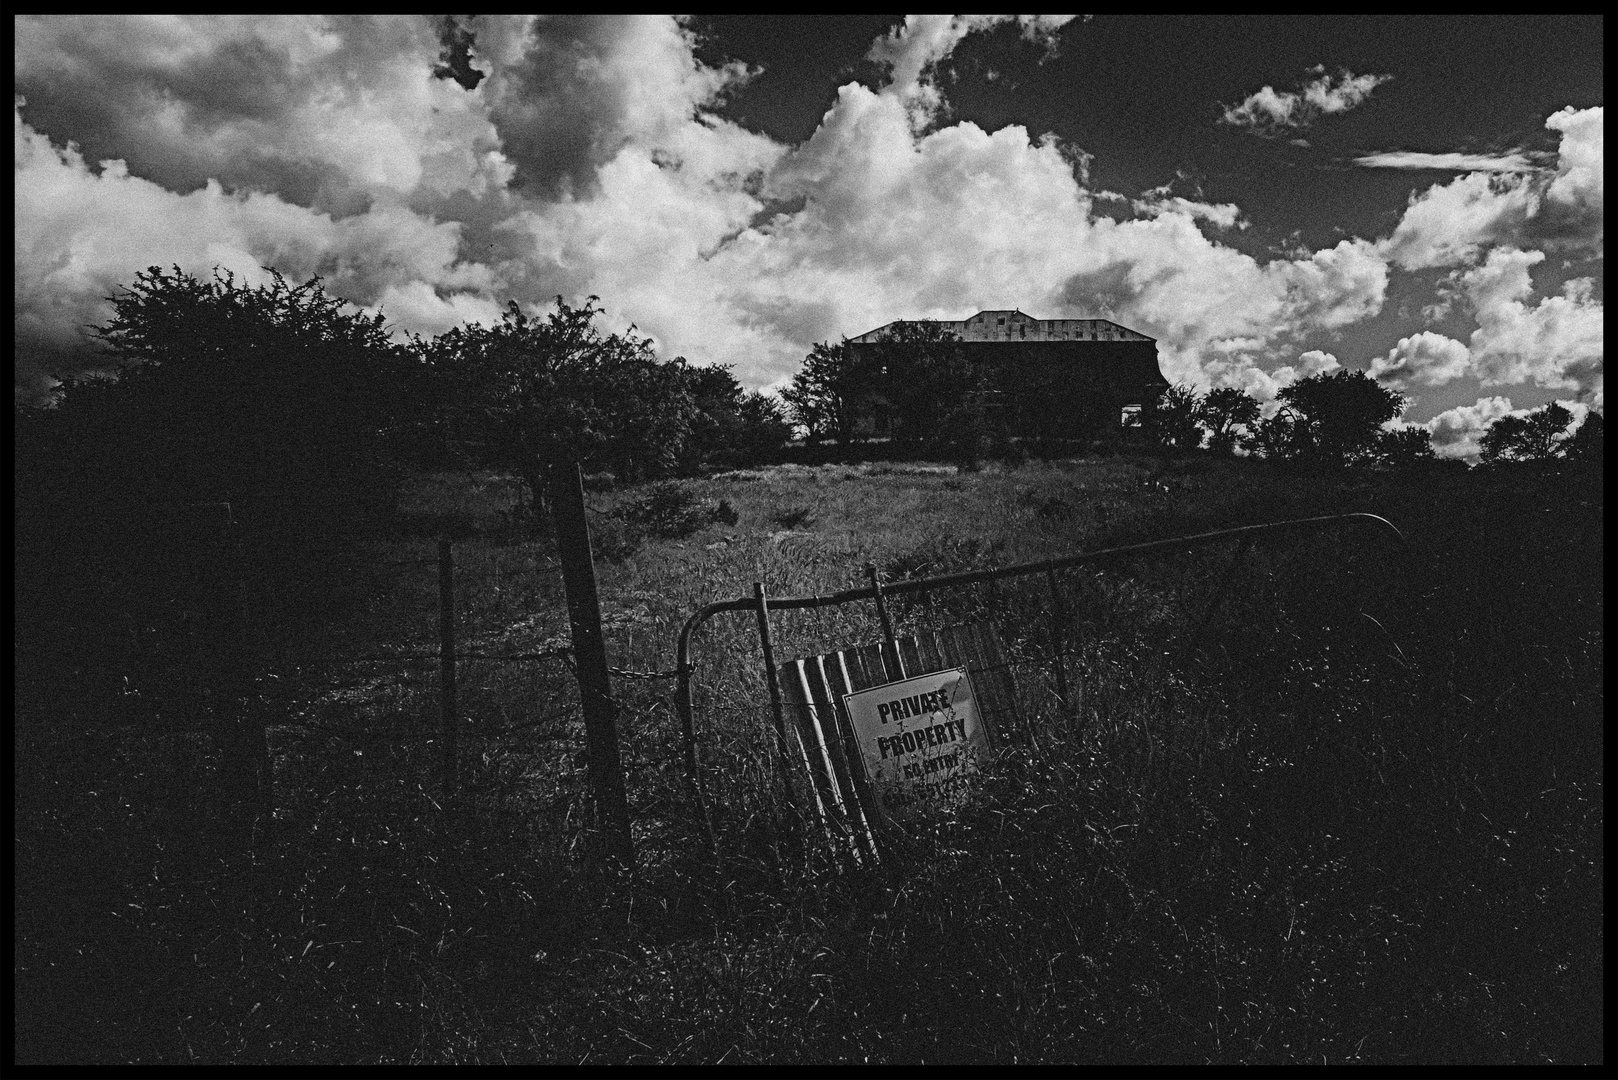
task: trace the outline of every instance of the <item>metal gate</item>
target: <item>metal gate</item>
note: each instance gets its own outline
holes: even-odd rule
[[[1219,543],[1236,543],[1239,549],[1192,634],[1195,641],[1224,598],[1234,571],[1259,537],[1289,532],[1306,532],[1350,525],[1368,525],[1405,545],[1405,538],[1392,523],[1377,515],[1360,512],[1286,520],[1120,546],[1003,567],[883,583],[873,565],[866,568],[869,586],[824,595],[768,597],[762,585],[755,582],[754,596],[710,603],[689,616],[678,637],[676,711],[680,720],[688,787],[704,823],[710,823],[709,799],[703,781],[692,695],[693,673],[692,644],[697,631],[712,618],[725,613],[752,612],[756,619],[778,750],[783,765],[793,759],[785,714],[789,702],[798,708],[822,698],[830,705],[834,691],[846,692],[903,676],[905,659],[888,610],[888,598],[1033,575],[1045,575],[1050,592],[1047,616],[1054,660],[1052,674],[1058,698],[1068,699],[1067,676],[1060,649],[1065,607],[1058,572],[1070,568],[1101,565],[1144,555],[1168,554]],[[819,688],[809,682],[797,690],[791,703],[782,694],[783,673],[792,666],[777,664],[771,632],[771,612],[818,609],[873,601],[884,635],[881,643],[843,652],[861,658],[858,678],[851,671],[833,678],[822,674]],[[880,840],[867,812],[869,797],[857,756],[846,752],[846,732],[804,727],[793,725],[808,780],[818,796],[822,819],[836,845],[865,860],[876,856]],[[990,646],[979,646],[980,668],[989,671],[1006,667],[990,659]],[[818,771],[814,764],[817,753],[824,763]],[[925,663],[917,652],[913,662]]]

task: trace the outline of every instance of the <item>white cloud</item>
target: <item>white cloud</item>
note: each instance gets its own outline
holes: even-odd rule
[[[67,20],[19,20],[18,84],[28,101],[15,111],[16,351],[56,361],[109,313],[102,299],[153,262],[205,273],[216,263],[250,275],[268,263],[295,279],[320,272],[346,300],[384,310],[398,328],[434,334],[461,320],[491,321],[512,297],[531,307],[598,294],[617,329],[635,322],[666,354],[731,364],[747,386],[780,385],[814,344],[902,318],[960,316],[985,307],[1018,307],[1044,317],[1109,316],[1159,339],[1164,373],[1197,386],[1241,384],[1270,397],[1287,381],[1340,366],[1328,352],[1297,353],[1309,334],[1335,332],[1382,310],[1390,254],[1363,239],[1265,262],[1221,243],[1216,230],[1244,226],[1237,207],[1148,192],[1138,221],[1097,216],[1072,150],[1013,125],[990,133],[971,123],[916,126],[933,68],[967,34],[997,22],[915,19],[874,48],[894,65],[889,86],[846,85],[806,143],[787,147],[715,116],[714,105],[748,73],[699,64],[687,29],[673,19],[477,17],[474,62],[488,76],[474,92],[430,75],[439,51],[433,22],[417,19],[134,19],[92,26]],[[1580,113],[1562,124],[1568,208],[1599,206],[1599,134]],[[1496,354],[1507,355],[1509,310],[1494,303]],[[1061,21],[1021,22],[1024,34],[1049,43]]]
[[[1592,298],[1592,281],[1586,277],[1565,282],[1561,294],[1529,303],[1533,290],[1529,269],[1545,259],[1543,252],[1495,248],[1482,265],[1466,272],[1459,281],[1475,310],[1478,324],[1470,339],[1472,362],[1484,385],[1510,385],[1532,382],[1545,387],[1578,390],[1587,395],[1598,395],[1602,392],[1604,357],[1604,304]]]
[[[1480,440],[1495,421],[1507,416],[1523,417],[1544,407],[1514,408],[1508,396],[1479,397],[1474,405],[1456,407],[1439,414],[1425,424],[1408,426],[1424,427],[1432,433],[1434,450],[1439,457],[1476,461],[1480,454]],[[1567,409],[1571,415],[1570,434],[1582,426],[1592,410],[1591,403],[1574,399],[1560,399],[1556,402]]]
[[[1412,195],[1409,206],[1392,235],[1379,245],[1383,256],[1406,271],[1468,264],[1493,244],[1548,248],[1576,247],[1599,250],[1603,240],[1603,109],[1564,109],[1548,118],[1545,126],[1561,133],[1555,168],[1526,171],[1489,167]]]
[[[1403,338],[1386,356],[1375,359],[1368,373],[1374,378],[1401,386],[1413,382],[1432,386],[1441,385],[1469,374],[1471,352],[1466,344],[1432,331],[1423,331],[1417,334]]]
[[[888,65],[890,72],[889,90],[906,102],[912,122],[919,127],[936,116],[942,104],[942,95],[930,76],[930,69],[948,56],[967,35],[1013,21],[1019,23],[1024,38],[1045,44],[1047,55],[1055,54],[1059,29],[1076,17],[1071,15],[907,15],[904,24],[874,43],[868,54],[869,59]]]
[[[1516,235],[1538,208],[1539,196],[1529,177],[1475,172],[1414,196],[1392,235],[1380,245],[1386,258],[1406,271],[1448,266],[1472,261],[1484,247]]]
[[[1376,87],[1390,80],[1391,76],[1369,74],[1356,76],[1345,70],[1334,76],[1317,67],[1311,70],[1318,76],[1296,91],[1279,92],[1266,85],[1235,106],[1226,107],[1222,116],[1223,123],[1271,134],[1287,129],[1307,127],[1322,116],[1344,112],[1362,103]]]
[[[1479,440],[1494,421],[1513,412],[1511,401],[1506,397],[1496,396],[1478,399],[1474,405],[1456,407],[1440,413],[1424,425],[1431,432],[1434,451],[1438,457],[1475,460],[1479,454]]]
[[[1578,111],[1567,107],[1547,119],[1546,126],[1561,133],[1556,173],[1545,195],[1545,223],[1547,231],[1559,239],[1565,238],[1599,249],[1604,239],[1604,111],[1602,106]]]
[[[1220,229],[1247,228],[1250,223],[1242,218],[1239,207],[1232,203],[1214,204],[1189,200],[1182,197],[1160,194],[1154,189],[1146,198],[1130,200],[1131,205],[1137,214],[1148,217],[1156,217],[1166,213],[1178,213],[1197,220],[1203,220]]]
[[[1299,355],[1295,363],[1278,367],[1273,372],[1266,374],[1256,368],[1248,369],[1240,383],[1262,401],[1274,401],[1280,389],[1291,385],[1302,379],[1339,370],[1342,366],[1335,356],[1320,350],[1309,350]]]
[[[1415,170],[1435,170],[1469,172],[1523,173],[1536,171],[1538,167],[1521,152],[1512,152],[1500,154],[1432,153],[1409,151],[1390,151],[1363,155],[1354,159],[1355,164],[1365,167]]]

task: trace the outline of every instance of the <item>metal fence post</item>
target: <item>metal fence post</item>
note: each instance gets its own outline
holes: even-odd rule
[[[586,730],[589,768],[599,824],[608,853],[628,868],[634,864],[626,789],[616,734],[616,706],[611,696],[598,593],[589,538],[580,465],[576,461],[551,467],[548,485],[572,633],[574,658]]]
[[[443,745],[442,774],[443,791],[446,797],[454,794],[457,782],[458,760],[458,721],[456,703],[456,656],[454,634],[453,568],[451,540],[442,537],[438,543],[439,590],[440,606],[439,620],[441,716]]]

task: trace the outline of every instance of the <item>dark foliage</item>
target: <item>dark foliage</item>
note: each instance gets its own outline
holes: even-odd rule
[[[744,391],[727,366],[686,367],[687,387],[692,397],[695,409],[690,432],[682,450],[681,468],[684,473],[695,473],[708,466],[736,467],[770,461],[791,437],[791,427],[777,399],[755,391]]]
[[[542,504],[546,471],[553,465],[577,460],[589,471],[607,470],[627,483],[673,473],[699,413],[692,395],[690,372],[682,360],[663,362],[656,357],[651,341],[633,333],[603,335],[594,323],[601,311],[594,296],[575,308],[558,297],[556,309],[542,320],[528,316],[512,301],[498,325],[457,327],[421,345],[431,363],[447,442],[460,448],[476,465],[511,470],[525,479],[534,507]]]
[[[1166,389],[1156,398],[1146,402],[1142,410],[1141,423],[1149,439],[1156,445],[1166,450],[1187,451],[1199,448],[1204,437],[1199,422],[1202,415],[1202,399],[1189,387],[1177,385]]]
[[[1284,407],[1256,438],[1257,445],[1269,456],[1331,467],[1368,463],[1376,459],[1383,424],[1398,417],[1405,407],[1404,395],[1382,386],[1363,371],[1345,370],[1308,377],[1281,389],[1277,395]]]
[[[1231,454],[1242,434],[1259,420],[1259,401],[1235,387],[1222,387],[1210,391],[1197,403],[1196,420],[1209,431],[1209,449],[1217,453]]]
[[[251,610],[255,633],[280,624],[333,624],[366,587],[347,540],[385,522],[392,510],[400,448],[418,428],[419,365],[391,341],[380,317],[350,313],[315,280],[294,286],[272,271],[269,283],[254,288],[218,272],[210,281],[153,267],[114,299],[114,319],[98,331],[117,376],[69,381],[53,405],[19,414],[16,435],[17,613],[26,651],[18,664],[26,684],[46,670],[95,683],[125,672],[207,688],[213,676],[176,667],[180,656],[210,655],[242,678],[241,658],[220,653],[224,642],[243,649],[245,611]]]
[[[835,345],[825,342],[815,344],[803,366],[782,394],[788,415],[792,422],[802,427],[808,440],[814,443],[830,436],[845,444],[852,436],[861,407],[873,390],[873,365],[857,356],[846,340]]]
[[[886,400],[894,437],[903,441],[936,445],[956,459],[973,460],[981,456],[984,426],[980,396],[987,388],[987,374],[971,365],[955,334],[933,321],[898,322],[870,352],[876,383]]]
[[[1507,415],[1494,421],[1480,440],[1480,461],[1486,465],[1523,461],[1547,461],[1568,455],[1570,438],[1567,431],[1573,418],[1569,410],[1558,403],[1552,402],[1523,416]],[[1599,414],[1591,414],[1597,417],[1597,424],[1592,434],[1596,442],[1601,441]],[[1581,445],[1576,449],[1580,455],[1587,456],[1588,446]]]

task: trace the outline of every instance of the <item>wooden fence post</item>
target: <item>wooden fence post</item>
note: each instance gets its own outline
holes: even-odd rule
[[[456,704],[456,657],[454,633],[453,568],[451,541],[446,538],[438,541],[440,611],[439,626],[440,648],[441,713],[443,746],[442,775],[443,792],[446,797],[453,796],[457,783],[458,759],[458,720]]]
[[[597,818],[607,852],[626,867],[633,867],[633,851],[626,791],[616,734],[616,707],[611,696],[599,602],[587,524],[581,470],[577,461],[551,467],[548,486],[571,627],[576,676],[579,684],[586,732],[589,766]]]

